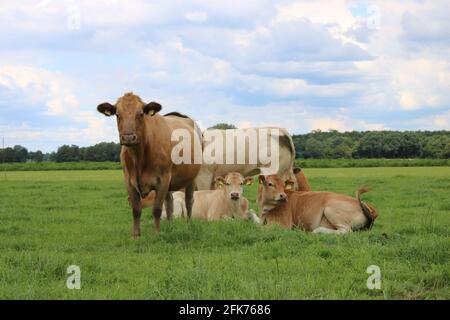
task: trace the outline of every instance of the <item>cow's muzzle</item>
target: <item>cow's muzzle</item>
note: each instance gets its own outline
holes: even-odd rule
[[[130,146],[131,145],[136,145],[138,142],[138,138],[136,134],[124,134],[120,136],[120,141],[122,145]]]
[[[240,196],[240,194],[238,193],[232,192],[234,193],[230,193],[230,196],[231,200],[239,200]]]
[[[276,202],[280,203],[285,202],[288,200],[287,197],[287,195],[283,193],[281,194],[276,198]]]

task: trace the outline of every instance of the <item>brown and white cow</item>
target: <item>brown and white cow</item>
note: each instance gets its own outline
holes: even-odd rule
[[[173,211],[173,203],[170,191],[175,191],[186,188],[186,205],[189,218],[191,214],[194,188],[194,181],[201,166],[194,164],[194,148],[196,143],[195,138],[197,134],[194,121],[186,116],[176,113],[161,116],[159,112],[162,108],[160,104],[155,102],[145,103],[136,95],[128,93],[117,100],[116,104],[104,103],[98,105],[97,110],[107,116],[116,115],[120,141],[122,146],[121,153],[121,161],[126,185],[132,206],[133,220],[133,228],[132,233],[134,237],[140,236],[141,199],[146,197],[151,191],[155,190],[155,199],[153,209],[154,222],[156,231],[160,232],[160,218],[164,200],[169,220]],[[172,149],[177,142],[171,140],[172,132],[178,128],[190,131],[192,141],[191,164],[184,164],[176,165],[172,162],[171,155]]]
[[[297,191],[311,191],[311,188],[307,178],[302,169],[302,168],[297,167],[293,169],[297,184]]]
[[[215,178],[218,189],[214,190],[206,190],[196,191],[194,194],[194,202],[192,212],[192,217],[209,220],[218,220],[226,218],[230,218],[247,219],[249,216],[249,206],[248,201],[243,195],[243,189],[244,185],[251,185],[253,181],[252,177],[248,177],[244,178],[240,173],[232,172],[223,177],[220,176]]]
[[[293,181],[281,179],[275,175],[267,176],[259,175],[258,201],[261,217],[261,223],[266,224],[279,224],[287,228],[297,227],[307,231],[311,231],[315,233],[344,233],[356,230],[369,229],[378,215],[376,210],[372,205],[361,202],[360,195],[370,190],[366,188],[361,188],[356,191],[356,198],[345,195],[328,192],[314,192],[292,191],[293,185]]]
[[[276,174],[287,179],[289,178],[294,179],[293,169],[294,161],[296,156],[295,147],[292,138],[286,129],[275,127],[266,127],[264,128],[234,129],[220,130],[216,129],[212,130],[208,130],[203,133],[203,137],[207,134],[214,135],[219,135],[224,142],[224,147],[223,154],[225,158],[230,158],[235,159],[236,163],[232,164],[223,163],[221,164],[203,164],[196,179],[196,184],[199,190],[210,190],[214,189],[215,177],[224,176],[231,172],[236,172],[246,176],[253,176],[262,173],[263,170],[268,167],[261,158],[260,150],[266,146],[261,145],[261,141],[257,139],[256,151],[256,163],[249,163],[249,155],[250,149],[248,136],[244,146],[247,150],[245,163],[237,163],[237,158],[238,147],[231,150],[227,149],[225,141],[229,135],[233,135],[242,137],[250,132],[256,133],[256,137],[264,132],[268,133],[267,141],[270,141],[270,145],[278,149],[278,169]],[[203,150],[206,150],[209,144],[213,143],[213,141],[208,141],[204,137],[203,141]]]

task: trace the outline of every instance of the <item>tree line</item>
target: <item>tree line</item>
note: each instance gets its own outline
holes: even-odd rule
[[[342,133],[334,130],[324,132],[324,131],[317,130],[307,134],[293,136],[298,158],[329,158],[333,159],[344,158],[385,158],[389,159],[406,158],[430,158],[441,159],[450,158],[450,131],[371,131],[361,132],[355,131]]]
[[[76,145],[64,145],[58,148],[56,152],[44,153],[40,151],[32,152],[28,151],[24,146],[17,145],[12,148],[9,147],[4,149],[0,149],[0,162],[26,162],[30,161],[37,162],[47,161],[60,162],[68,162],[91,161],[97,162],[108,161],[112,161],[116,162],[120,161],[120,151],[121,147],[120,144],[112,142],[104,142],[88,147],[80,147]]]
[[[301,159],[378,158],[394,159],[399,158],[423,158],[446,159],[450,158],[450,131],[371,131],[361,132],[355,131],[342,133],[334,130],[328,131],[315,130],[307,134],[294,135],[293,139],[297,154],[297,158]],[[119,162],[121,145],[113,142],[104,142],[88,147],[81,147],[74,145],[63,145],[54,152],[50,153],[44,153],[40,151],[28,151],[25,147],[18,145],[0,150],[0,162],[40,162],[44,161],[65,162],[91,161],[95,162],[108,161]],[[234,126],[226,124],[219,124],[210,128],[235,128]]]

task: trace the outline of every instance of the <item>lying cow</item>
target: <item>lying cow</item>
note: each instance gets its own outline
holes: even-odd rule
[[[219,136],[224,143],[223,160],[228,159],[234,159],[234,164],[223,163],[211,164],[203,164],[196,179],[196,183],[198,190],[210,190],[214,189],[215,178],[221,176],[223,177],[231,172],[235,172],[239,173],[243,176],[253,176],[264,172],[271,165],[264,162],[268,159],[262,159],[261,151],[268,147],[269,144],[263,142],[258,139],[250,139],[251,133],[255,134],[253,137],[261,135],[265,132],[267,133],[267,141],[270,141],[270,148],[276,148],[278,155],[278,167],[275,173],[280,176],[286,179],[294,179],[293,166],[296,155],[295,147],[292,138],[286,129],[274,127],[268,127],[264,128],[237,129],[219,130],[208,130],[203,133],[203,147],[204,153],[215,140],[208,140],[205,136]],[[243,149],[237,147],[238,141],[245,142],[245,159],[244,163],[238,163],[238,151],[243,151]],[[225,147],[228,142],[226,137],[236,135],[235,142],[236,147],[229,149]],[[250,153],[256,150],[258,151],[253,153],[256,157],[256,163],[250,163]],[[250,140],[254,141],[253,150],[251,152]]]
[[[264,224],[269,223],[276,223],[288,228],[298,227],[304,230],[316,233],[346,233],[352,231],[366,229],[370,229],[378,215],[376,210],[372,205],[361,202],[360,195],[369,191],[367,188],[361,188],[356,191],[356,199],[349,196],[330,192],[313,192],[291,191],[293,188],[293,181],[288,180],[284,180],[275,175],[267,176],[259,175],[258,204],[261,215],[260,222]]]
[[[171,136],[174,130],[182,129],[190,133],[191,141],[191,163],[195,163],[194,150],[196,144],[200,144],[201,138],[197,132],[194,121],[186,116],[177,113],[173,113],[162,116],[158,113],[162,108],[160,104],[155,102],[145,103],[136,95],[128,93],[117,100],[116,104],[104,103],[98,105],[97,110],[107,116],[116,115],[120,141],[122,146],[120,158],[124,174],[124,179],[132,206],[133,220],[132,236],[136,237],[140,235],[141,199],[146,197],[151,191],[155,191],[155,199],[153,209],[154,222],[156,231],[160,232],[160,219],[164,200],[165,201],[168,217],[171,218],[173,210],[173,204],[171,191],[175,191],[185,188],[186,192],[186,203],[188,218],[191,214],[195,179],[200,169],[200,165],[192,164],[174,164],[171,158],[172,149],[176,145],[177,141],[172,141]]]
[[[248,177],[244,178],[240,173],[232,172],[223,177],[220,176],[215,178],[218,189],[214,190],[208,190],[196,191],[194,194],[194,202],[192,212],[192,217],[209,220],[217,220],[225,218],[231,218],[248,219],[248,201],[243,195],[243,185],[251,185],[253,181],[252,177]]]
[[[303,171],[302,168],[297,167],[293,169],[297,184],[297,189],[295,190],[302,191],[311,191],[311,188],[309,184],[308,180]]]

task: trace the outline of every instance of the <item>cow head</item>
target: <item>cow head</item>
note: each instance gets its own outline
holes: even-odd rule
[[[144,121],[146,116],[152,116],[159,112],[162,108],[159,103],[153,102],[146,104],[136,95],[132,93],[128,93],[118,99],[115,105],[106,102],[97,106],[97,110],[101,113],[107,116],[111,116],[115,115],[117,119],[117,125],[119,133],[120,142],[122,145],[131,146],[139,144],[144,133]]]
[[[277,206],[278,204],[287,202],[288,198],[286,192],[287,190],[293,190],[294,186],[294,181],[290,180],[284,180],[276,175],[267,175],[269,176],[259,175],[259,182],[260,186],[258,191],[259,193],[259,198],[263,200],[264,203],[273,207]]]
[[[224,177],[220,176],[215,178],[215,182],[218,187],[224,189],[226,194],[229,196],[230,200],[234,201],[238,201],[242,197],[243,193],[243,185],[251,185],[253,182],[253,177],[248,177],[244,178],[240,173],[233,172],[228,174]]]

